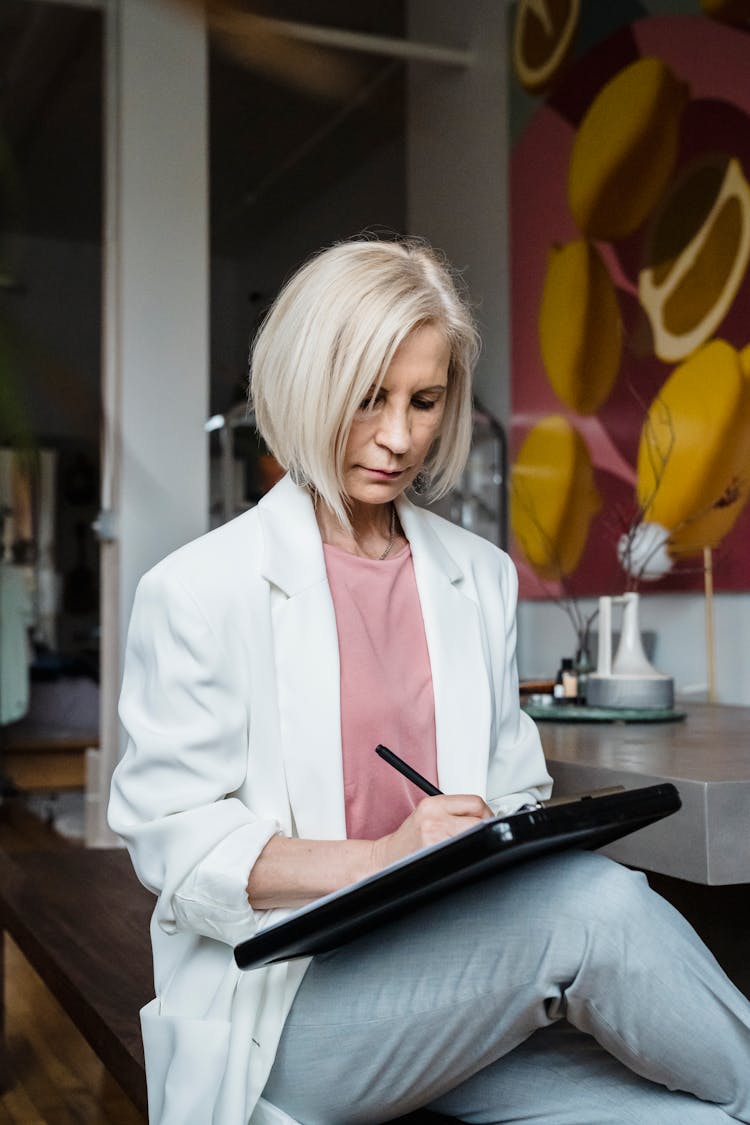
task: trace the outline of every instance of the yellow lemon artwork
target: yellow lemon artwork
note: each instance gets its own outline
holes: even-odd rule
[[[608,241],[620,239],[636,230],[651,212],[661,196],[674,169],[678,148],[680,120],[689,96],[688,88],[665,63],[655,57],[644,57],[620,70],[602,89],[590,105],[577,131],[569,164],[568,197],[571,212],[581,232],[591,238]]]
[[[659,524],[670,532],[669,549],[673,556],[699,555],[705,547],[716,548],[733,527],[750,494],[750,347],[741,352],[718,338],[705,345],[673,371],[650,406],[641,434],[637,466],[637,495],[646,521]]]
[[[738,160],[724,154],[711,154],[690,164],[676,180],[654,216],[647,239],[646,260],[638,279],[639,299],[649,319],[656,356],[666,361],[675,362],[687,357],[713,334],[730,308],[745,275],[750,257],[750,188]]]
[[[552,247],[549,253],[539,316],[539,337],[542,360],[551,386],[561,401],[580,415],[593,414],[607,400],[617,377],[621,361],[622,343],[621,319],[615,288],[595,246],[586,240],[578,240],[559,247]]]
[[[601,499],[595,483],[592,462],[584,440],[567,419],[560,415],[547,415],[538,422],[526,436],[513,466],[511,482],[511,521],[514,538],[527,561],[540,578],[558,579],[572,573],[578,565],[587,541],[591,519],[601,506]]]

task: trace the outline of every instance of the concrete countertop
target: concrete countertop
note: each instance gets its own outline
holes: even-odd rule
[[[556,796],[619,784],[629,789],[670,780],[678,787],[683,804],[679,812],[602,850],[627,865],[707,885],[750,883],[750,708],[703,704],[686,704],[687,719],[666,723],[597,723],[539,722],[539,728]]]

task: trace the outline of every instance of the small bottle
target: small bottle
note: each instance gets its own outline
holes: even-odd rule
[[[576,702],[578,693],[577,677],[573,665],[573,658],[563,658],[559,669],[553,689],[553,697],[556,703],[570,704]]]
[[[561,676],[563,688],[563,694],[564,702],[570,704],[576,703],[578,698],[578,678],[574,668],[574,663],[572,658],[564,658],[562,662]]]

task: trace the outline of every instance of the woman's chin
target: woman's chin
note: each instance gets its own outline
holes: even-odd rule
[[[411,484],[414,476],[413,472],[404,472],[396,474],[381,474],[364,470],[357,472],[355,480],[350,476],[347,485],[347,494],[350,500],[356,503],[369,504],[382,504],[391,502],[404,492]]]

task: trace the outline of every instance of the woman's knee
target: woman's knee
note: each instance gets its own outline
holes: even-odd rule
[[[649,918],[654,915],[656,897],[642,873],[633,871],[602,855],[583,851],[563,853],[551,859],[546,871],[542,872],[542,885],[536,888],[536,894],[545,904],[545,911],[551,911],[563,929],[573,929],[582,934],[605,932],[619,937],[617,944],[633,931],[643,932],[649,928]]]
[[[547,886],[547,894],[551,885],[557,899],[569,909],[576,905],[589,916],[603,915],[607,916],[643,906],[652,894],[643,873],[633,871],[600,854],[586,851],[567,851],[540,863],[539,872]]]
[[[585,887],[585,893],[592,904],[608,912],[631,908],[645,903],[653,893],[650,889],[645,875],[641,872],[632,870],[613,860],[598,853],[582,852],[576,853],[579,869],[577,876]]]

